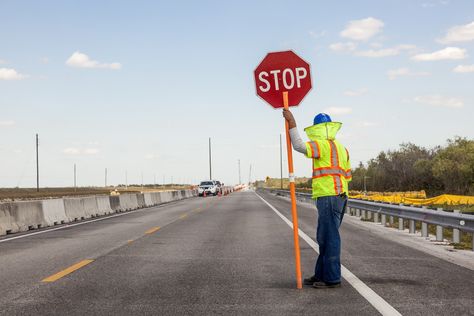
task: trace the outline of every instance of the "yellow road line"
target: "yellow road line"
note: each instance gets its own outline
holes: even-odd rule
[[[150,229],[145,232],[145,234],[151,234],[159,230],[160,229],[159,225],[158,227],[155,227]]]
[[[128,244],[132,243],[133,242],[135,241],[133,240],[128,240]]]
[[[189,215],[187,213],[186,213],[182,215],[178,218],[183,219],[185,218]]]
[[[87,265],[94,261],[95,260],[83,260],[61,271],[42,280],[42,282],[53,282]]]

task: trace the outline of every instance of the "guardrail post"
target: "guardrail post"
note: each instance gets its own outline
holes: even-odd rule
[[[364,219],[365,221],[366,217],[366,210],[362,210],[362,217],[361,215],[362,219]]]
[[[409,223],[409,233],[411,234],[415,234],[415,220],[410,220]]]
[[[379,213],[378,212],[374,212],[374,222],[377,223],[379,222]]]
[[[422,222],[421,225],[421,236],[427,238],[428,236],[428,224],[424,222]],[[423,209],[427,209],[427,207],[426,206],[422,206]]]
[[[361,215],[360,209],[356,208],[356,216],[358,217],[362,216]]]
[[[460,243],[460,230],[458,229],[453,229],[453,243]],[[456,213],[460,213],[460,211],[459,210],[455,210],[452,212]]]
[[[389,221],[390,225],[393,225],[394,223],[394,217],[393,216],[389,216]]]
[[[404,219],[400,217],[398,217],[398,225],[399,225],[398,229],[400,230],[404,230]]]
[[[386,224],[386,214],[381,214],[381,223],[385,228]]]
[[[443,227],[438,225],[436,227],[436,241],[443,241],[444,237],[443,239]],[[437,211],[443,212],[443,208],[437,208]]]
[[[399,226],[398,229],[400,230],[404,230],[405,226],[404,228],[405,225],[404,224],[404,219],[402,217],[398,217],[398,222]],[[402,203],[400,203],[399,206],[404,206],[404,204]]]

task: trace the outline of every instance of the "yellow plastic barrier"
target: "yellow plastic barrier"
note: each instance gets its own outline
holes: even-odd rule
[[[367,196],[360,194],[354,195],[350,195],[351,198],[375,201],[394,203],[401,203],[415,205],[474,205],[474,196],[467,196],[453,195],[445,194],[431,198],[415,198],[404,196],[398,193],[393,195],[367,195]]]

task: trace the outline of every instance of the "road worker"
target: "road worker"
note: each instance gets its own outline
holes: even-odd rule
[[[348,150],[334,138],[341,127],[342,123],[332,121],[329,115],[322,113],[315,116],[312,126],[306,128],[305,131],[310,141],[304,143],[300,138],[293,115],[289,110],[284,110],[283,115],[289,125],[291,141],[294,149],[312,160],[313,167],[312,184],[312,197],[315,201],[318,212],[318,218],[316,238],[319,245],[319,255],[316,261],[314,275],[304,280],[304,285],[311,285],[316,288],[330,288],[341,287],[341,271],[340,256],[341,242],[339,232],[348,199],[348,184],[352,178]]]

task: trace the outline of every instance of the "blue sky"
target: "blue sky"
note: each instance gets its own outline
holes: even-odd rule
[[[78,165],[78,185],[103,185],[104,169],[108,168],[109,184],[124,183],[126,171],[129,183],[141,183],[142,173],[145,183],[168,182],[200,181],[208,176],[207,137],[213,140],[213,177],[228,183],[238,182],[238,158],[241,162],[242,179],[246,181],[252,164],[252,179],[279,175],[279,134],[284,132],[281,111],[274,110],[255,95],[253,71],[267,52],[292,49],[311,64],[314,89],[294,111],[300,130],[311,124],[314,115],[324,111],[343,124],[339,139],[348,147],[354,165],[372,158],[380,151],[395,148],[402,142],[411,142],[425,146],[439,145],[456,135],[473,138],[474,68],[474,2],[470,0],[366,1],[12,1],[0,1],[0,186],[35,186],[34,135],[40,133],[41,183],[45,186],[71,186],[73,179],[73,163]],[[297,176],[310,176],[310,162],[298,154],[294,162]]]

